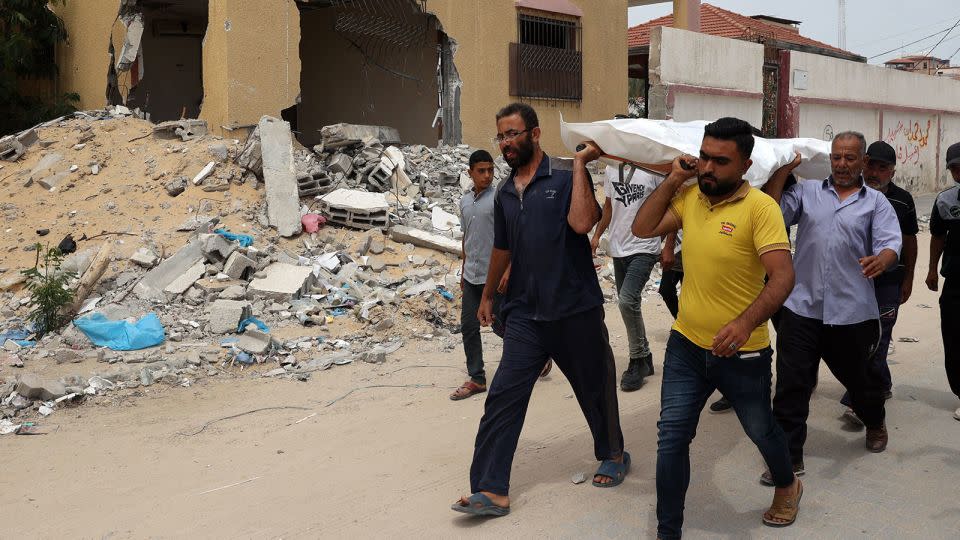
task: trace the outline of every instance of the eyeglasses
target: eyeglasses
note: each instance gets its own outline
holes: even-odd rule
[[[511,130],[503,134],[499,134],[491,139],[494,144],[500,144],[504,142],[508,142],[513,140],[522,134],[531,131],[530,129],[526,129],[521,131]]]

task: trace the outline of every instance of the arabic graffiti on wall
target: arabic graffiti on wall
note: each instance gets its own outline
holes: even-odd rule
[[[933,121],[929,119],[922,123],[916,120],[906,122],[898,121],[896,125],[886,129],[885,136],[885,141],[895,148],[899,165],[920,165],[922,152],[929,147],[931,130],[933,126]]]

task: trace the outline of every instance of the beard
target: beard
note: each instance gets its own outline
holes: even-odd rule
[[[852,176],[848,179],[838,179],[835,174],[833,179],[834,185],[844,188],[851,187],[857,185],[860,181],[861,176]]]
[[[529,163],[533,157],[534,151],[534,147],[532,142],[528,136],[524,136],[523,140],[516,139],[507,146],[502,149],[502,155],[509,166],[513,169],[517,169]],[[513,153],[513,157],[507,157],[508,151]]]
[[[727,183],[719,181],[717,178],[711,175],[702,175],[698,177],[698,186],[703,194],[709,196],[722,196],[727,195],[735,191],[739,186],[741,182],[735,181]],[[713,184],[708,184],[704,181],[707,179],[712,180]]]

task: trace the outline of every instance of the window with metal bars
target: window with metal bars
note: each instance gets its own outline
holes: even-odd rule
[[[578,21],[555,19],[520,12],[517,19],[518,29],[517,42],[510,44],[510,94],[519,97],[580,101],[582,97],[582,54],[581,27]]]

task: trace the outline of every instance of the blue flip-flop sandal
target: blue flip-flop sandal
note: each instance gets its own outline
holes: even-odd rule
[[[620,485],[624,480],[630,468],[631,460],[629,452],[623,452],[623,463],[618,463],[612,460],[607,460],[603,461],[594,476],[605,476],[613,480],[608,483],[599,483],[595,481],[592,482],[595,487],[606,488],[614,487]]]
[[[498,517],[507,515],[510,511],[510,507],[503,507],[495,505],[490,498],[481,493],[475,493],[467,499],[468,504],[464,505],[462,501],[455,502],[450,508],[454,511],[472,515]]]

